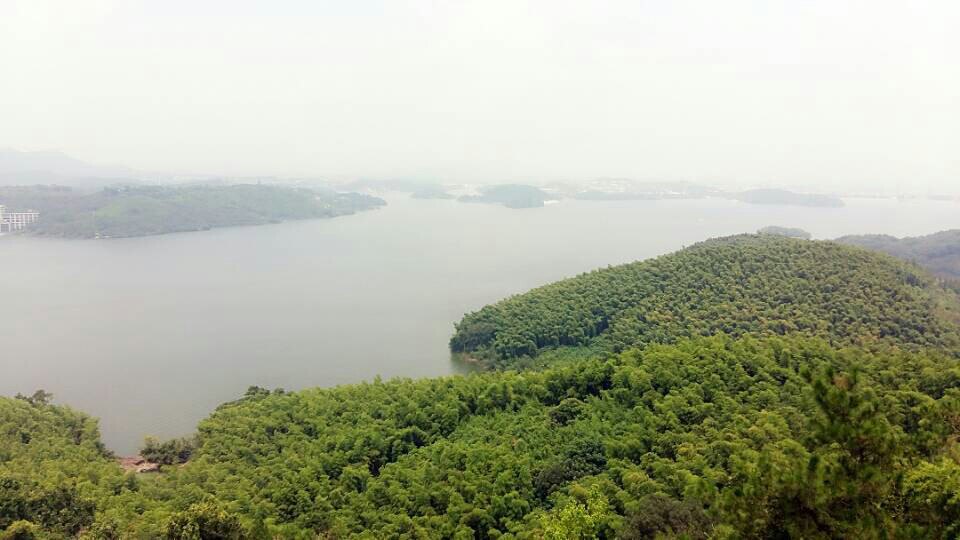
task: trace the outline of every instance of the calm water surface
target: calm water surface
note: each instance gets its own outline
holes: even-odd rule
[[[239,396],[251,385],[292,389],[358,382],[375,377],[420,377],[457,373],[446,346],[454,324],[464,313],[511,294],[593,268],[661,255],[709,237],[751,231],[771,224],[805,228],[821,239],[856,233],[917,235],[960,226],[960,203],[927,201],[853,200],[841,209],[751,206],[724,200],[592,202],[566,201],[540,209],[518,210],[449,201],[423,201],[390,195],[385,209],[340,218],[142,238],[98,241],[72,241],[8,236],[0,238],[2,311],[0,324],[0,394],[29,393],[40,387],[54,393],[55,399],[99,417],[105,442],[120,454],[134,451],[145,435],[170,436],[188,434],[216,405]]]

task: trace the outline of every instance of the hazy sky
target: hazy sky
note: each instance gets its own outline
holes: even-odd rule
[[[809,186],[818,189],[872,185],[908,189],[960,189],[960,3],[956,0],[749,0],[565,1],[177,0],[0,0],[0,146],[28,150],[61,150],[87,161],[122,164],[145,170],[230,174],[415,176],[461,181],[584,179],[613,176]]]

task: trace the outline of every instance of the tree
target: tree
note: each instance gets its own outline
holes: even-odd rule
[[[19,393],[14,398],[26,401],[32,405],[37,406],[41,406],[49,404],[52,400],[53,394],[42,389],[38,389],[30,396],[25,396]]]
[[[163,537],[169,540],[238,540],[244,537],[244,529],[239,519],[226,511],[213,502],[208,501],[191,505],[187,510],[174,514],[164,528]]]
[[[29,521],[21,520],[13,523],[8,527],[4,531],[0,532],[0,540],[32,540],[40,537],[41,530],[34,524]]]
[[[568,398],[563,400],[549,412],[550,419],[558,425],[563,426],[575,420],[581,413],[583,409],[583,402],[575,398]]]
[[[700,504],[689,501],[679,501],[662,494],[654,494],[645,497],[640,501],[638,509],[629,513],[625,525],[618,533],[618,538],[625,540],[642,540],[655,538],[659,535],[677,536],[693,540],[708,539],[713,524]]]
[[[162,442],[152,437],[146,437],[144,445],[140,451],[140,455],[149,462],[158,463],[164,465],[182,464],[188,461],[197,447],[197,442],[195,438],[189,437],[172,439]]]
[[[586,504],[572,500],[544,515],[540,521],[544,540],[571,540],[596,538],[603,524],[610,516],[610,510],[609,503],[598,485],[594,484],[590,488]]]
[[[736,529],[746,537],[767,537],[775,531],[784,531],[792,537],[840,537],[883,538],[898,527],[895,505],[904,470],[902,438],[879,408],[880,402],[873,388],[861,384],[858,371],[842,373],[829,368],[817,376],[807,375],[819,413],[811,421],[812,432],[806,448],[797,442],[787,439],[765,447],[756,459],[746,482],[728,489],[721,505],[723,513],[732,518]]]

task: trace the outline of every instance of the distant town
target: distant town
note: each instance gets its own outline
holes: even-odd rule
[[[16,212],[7,212],[5,205],[0,205],[0,233],[5,232],[12,232],[22,230],[28,225],[37,222],[39,218],[39,212],[34,211]]]

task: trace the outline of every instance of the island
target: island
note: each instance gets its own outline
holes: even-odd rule
[[[678,181],[634,181],[630,179],[618,178],[597,179],[572,194],[573,198],[583,200],[605,201],[610,200],[648,200],[671,199],[696,199],[718,194],[718,190],[690,182]]]
[[[514,209],[543,207],[546,201],[555,200],[554,196],[535,186],[515,184],[503,184],[481,187],[479,195],[465,195],[458,198],[459,202],[498,204]]]
[[[791,238],[805,239],[808,240],[812,238],[812,236],[809,232],[799,228],[793,228],[777,226],[768,226],[757,230],[758,234],[763,235],[768,235],[781,236]]]
[[[448,193],[443,187],[435,184],[428,184],[415,188],[411,193],[411,197],[417,199],[437,199],[448,200],[457,198],[452,194]]]
[[[382,199],[368,195],[274,185],[238,184],[234,185],[146,186],[141,185],[109,187],[90,193],[59,186],[28,186],[0,187],[0,203],[9,209],[28,208],[39,212],[39,219],[19,232],[23,234],[76,238],[118,238],[204,230],[221,227],[278,223],[283,221],[335,217],[380,207],[386,203]]]
[[[350,190],[366,192],[377,192],[392,191],[410,194],[413,199],[455,199],[456,196],[448,192],[443,185],[433,181],[414,179],[359,179],[348,183],[344,187]]]
[[[754,189],[730,194],[730,198],[744,203],[760,205],[784,205],[814,207],[845,207],[843,200],[836,196],[819,194],[798,193],[782,189]]]

